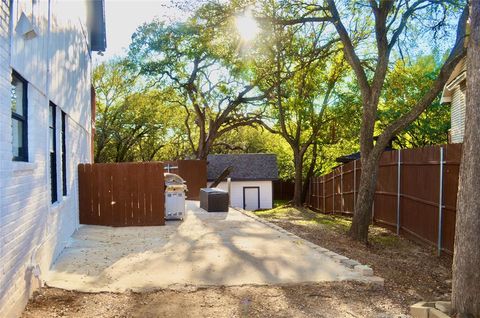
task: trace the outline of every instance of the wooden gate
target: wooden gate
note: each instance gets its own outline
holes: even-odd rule
[[[174,161],[164,161],[165,168],[165,172],[169,171],[169,172],[177,174],[185,180],[188,188],[187,197],[188,200],[199,200],[200,189],[207,187],[207,164],[206,160],[178,160]]]
[[[80,224],[119,226],[145,226],[164,225],[164,167],[162,162],[148,162],[142,163],[82,164],[78,165],[79,200]]]

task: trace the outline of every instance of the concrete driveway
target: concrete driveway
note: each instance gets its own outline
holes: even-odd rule
[[[364,280],[371,279],[357,270],[353,270],[339,261],[342,257],[312,244],[276,227],[263,223],[240,212],[232,209],[227,213],[208,213],[198,207],[198,202],[187,201],[188,212],[184,221],[168,221],[165,227],[135,227],[117,228],[98,226],[81,226],[72,238],[72,242],[62,253],[47,276],[46,281],[48,286],[88,292],[109,291],[120,292],[130,290],[141,291],[162,288],[173,288],[185,286],[264,284],[278,284],[343,280],[347,279]]]

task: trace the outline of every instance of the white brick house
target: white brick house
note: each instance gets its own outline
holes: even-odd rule
[[[451,127],[449,133],[449,143],[461,143],[463,142],[465,127],[465,115],[466,101],[465,97],[466,85],[466,59],[462,59],[454,69],[444,88],[442,95],[442,103],[451,103]]]
[[[91,115],[92,106],[91,71],[92,51],[105,51],[104,1],[14,0],[0,0],[0,317],[15,317],[21,313],[31,293],[40,285],[50,266],[68,242],[69,238],[78,226],[77,163],[91,161],[92,120]]]

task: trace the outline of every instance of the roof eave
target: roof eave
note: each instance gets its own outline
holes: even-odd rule
[[[89,0],[88,25],[90,33],[90,43],[91,51],[105,51],[107,46],[106,37],[106,32],[105,9],[105,4],[104,0]]]

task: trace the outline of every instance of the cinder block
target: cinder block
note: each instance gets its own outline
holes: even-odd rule
[[[365,276],[372,276],[373,274],[373,270],[369,267],[365,265],[356,265],[354,268],[355,271],[360,273]]]
[[[336,256],[340,255],[336,253],[331,251],[328,251],[324,253],[326,255],[330,257]]]
[[[368,282],[378,287],[383,287],[384,285],[384,279],[380,277],[376,276],[372,276],[368,278]]]
[[[344,261],[349,260],[348,257],[346,257],[342,255],[334,255],[336,256],[332,256],[332,260],[333,258],[336,262],[340,262]]]
[[[346,260],[341,260],[340,262],[347,267],[352,268],[352,270],[355,266],[360,265],[361,265],[360,263],[354,260],[348,259],[344,259]]]
[[[429,318],[450,318],[450,315],[448,315],[439,310],[435,308],[430,308],[429,313]]]
[[[429,318],[429,313],[430,307],[426,306],[426,302],[420,302],[410,306],[410,313],[413,318]]]
[[[435,303],[435,308],[448,315],[449,315],[452,313],[452,309],[451,302],[445,301],[438,301],[436,302]]]

